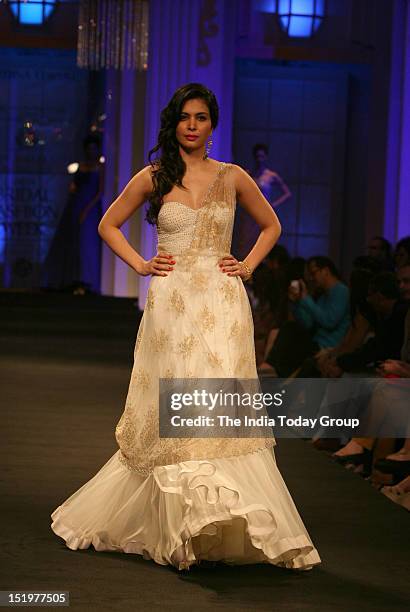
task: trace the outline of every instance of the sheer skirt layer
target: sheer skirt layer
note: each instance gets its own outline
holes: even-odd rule
[[[174,564],[179,570],[204,560],[239,564],[254,563],[268,563],[294,569],[308,569],[321,561],[277,468],[272,449],[264,449],[247,455],[230,458],[182,462],[174,465],[158,467],[146,478],[123,466],[116,452],[96,475],[53,512],[52,530],[65,540],[68,547],[74,550],[92,546],[98,551],[115,551],[140,554],[160,564]]]

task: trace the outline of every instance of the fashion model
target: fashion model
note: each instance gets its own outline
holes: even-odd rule
[[[98,234],[97,229],[102,213],[102,198],[104,186],[104,164],[100,161],[101,155],[101,143],[99,138],[96,134],[91,134],[83,140],[84,160],[79,163],[72,177],[69,188],[69,195],[43,267],[43,285],[58,289],[69,290],[75,294],[81,295],[88,291],[100,293],[101,258],[101,240]]]
[[[181,571],[204,560],[235,564],[266,563],[294,569],[308,569],[321,562],[277,467],[274,454],[275,438],[159,438],[159,379],[190,378],[237,378],[257,379],[252,314],[243,283],[271,249],[281,233],[276,214],[248,173],[239,166],[209,158],[209,140],[218,122],[218,106],[214,94],[201,84],[193,83],[179,88],[162,112],[158,143],[148,157],[159,151],[159,156],[134,176],[102,218],[98,232],[115,253],[141,275],[151,277],[146,303],[136,341],[134,362],[125,408],[115,430],[119,448],[95,476],[52,512],[52,529],[72,549],[83,549],[93,545],[97,551],[115,551],[140,554],[160,564],[172,564]],[[135,251],[120,230],[122,224],[148,200],[147,220],[158,227],[158,255],[147,261]],[[261,230],[257,242],[242,263],[230,254],[236,200],[254,217]]]
[[[288,186],[278,173],[272,170],[268,165],[268,149],[267,144],[255,144],[253,148],[253,156],[255,164],[253,171],[247,169],[248,174],[250,174],[269,203],[275,209],[292,196]],[[234,224],[233,251],[240,259],[245,258],[252,248],[256,241],[260,232],[260,228],[255,219],[244,207],[240,206],[236,212],[236,218]]]

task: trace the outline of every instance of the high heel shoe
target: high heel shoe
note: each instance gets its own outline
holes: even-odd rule
[[[342,465],[352,464],[356,466],[364,465],[363,464],[368,462],[372,454],[370,450],[364,448],[362,453],[359,453],[347,455],[337,455],[333,454],[332,457],[336,462]]]
[[[380,459],[375,463],[374,468],[381,472],[393,475],[400,480],[402,480],[410,474],[410,461],[397,461],[389,459]]]
[[[353,465],[357,468],[361,468],[360,473],[361,477],[366,478],[370,476],[372,469],[372,460],[373,454],[371,450],[364,448],[362,453],[341,456],[335,455],[331,456],[335,461],[346,467]]]
[[[346,455],[332,455],[332,459],[336,462],[342,465],[351,464],[355,465],[356,466],[361,465],[363,462],[363,454],[365,453],[356,453],[358,454]]]

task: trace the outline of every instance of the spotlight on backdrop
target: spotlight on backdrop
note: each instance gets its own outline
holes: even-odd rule
[[[291,37],[311,37],[319,28],[324,18],[325,12],[325,0],[279,0],[278,5],[278,12],[281,28]]]
[[[313,36],[320,26],[324,19],[326,12],[326,0],[255,0],[253,5],[256,11],[273,14],[278,13],[279,21],[282,30],[284,30],[289,37],[295,37],[304,38]]]
[[[13,14],[21,25],[42,25],[49,17],[55,8],[56,0],[9,0],[8,3]]]

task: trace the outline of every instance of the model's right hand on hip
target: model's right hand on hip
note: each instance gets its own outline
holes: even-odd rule
[[[141,275],[145,276],[149,275],[164,276],[168,276],[168,273],[174,269],[173,266],[176,263],[171,254],[163,253],[159,253],[148,261],[144,262],[142,272],[141,270]]]

